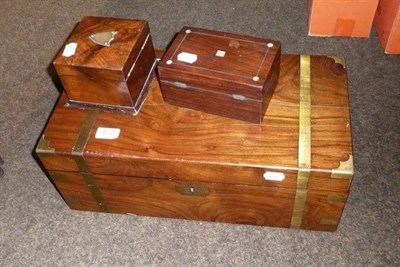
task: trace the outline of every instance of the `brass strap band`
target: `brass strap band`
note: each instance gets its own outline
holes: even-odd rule
[[[311,164],[311,102],[310,63],[310,55],[301,55],[300,60],[300,93],[299,116],[299,137],[298,160],[298,166],[297,185],[291,222],[291,228],[300,228],[301,226],[304,210],[307,198],[307,190]]]
[[[345,203],[347,199],[348,195],[346,194],[331,194],[329,195],[328,195],[326,200],[328,204],[329,203]]]
[[[301,226],[303,216],[304,208],[306,202],[307,196],[307,190],[301,189],[297,189],[296,192],[294,204],[291,221],[291,228],[300,228]]]
[[[99,190],[89,169],[84,160],[83,154],[92,128],[95,122],[97,115],[98,111],[88,111],[87,115],[81,128],[80,132],[72,150],[72,156],[80,171],[82,176],[91,192],[94,199],[99,207],[100,211],[107,212],[108,210],[106,206],[103,198]]]

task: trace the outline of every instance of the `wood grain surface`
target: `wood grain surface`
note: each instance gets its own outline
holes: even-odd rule
[[[77,48],[74,55],[67,57],[63,56],[64,47],[61,48],[53,63],[69,99],[76,103],[93,104],[125,107],[130,108],[134,106],[143,87],[146,79],[154,63],[155,55],[147,21],[137,20],[93,17],[88,16],[83,18],[73,31],[64,44],[77,43]],[[114,39],[108,47],[97,44],[89,39],[90,35],[98,33],[116,31]]]
[[[268,39],[241,35],[189,27],[184,27],[178,34],[165,54],[159,65],[160,75],[161,80],[166,80],[183,79],[185,75],[190,74],[206,78],[221,80],[218,82],[231,82],[240,87],[241,92],[246,96],[257,96],[274,67],[274,61],[280,59],[280,42]],[[197,55],[197,60],[192,64],[177,60],[177,56],[182,52],[184,52]],[[220,92],[232,92],[233,88],[230,86],[221,86]],[[222,58],[215,55],[218,50],[226,52]],[[253,80],[253,76],[259,76],[258,80]],[[167,64],[168,59],[172,61],[172,64]],[[268,47],[268,43],[272,44],[272,47]],[[164,75],[164,71],[169,73]]]
[[[286,189],[280,189],[254,186],[230,185],[215,183],[203,183],[189,184],[176,180],[172,181],[137,177],[94,175],[97,186],[103,196],[107,201],[107,208],[113,212],[138,214],[148,216],[154,216],[222,222],[289,227],[294,195],[294,190]],[[84,210],[99,211],[95,202],[83,179],[79,173],[53,172],[52,177],[67,203],[74,209]],[[205,186],[208,194],[204,196],[184,195],[177,191],[178,186]]]
[[[279,42],[271,40],[195,28],[184,27],[176,37],[160,62],[158,68],[159,78],[164,100],[171,104],[248,122],[261,123],[272,94],[276,86],[280,68],[280,59],[281,51]],[[178,58],[183,52],[196,56],[196,61],[191,63],[185,62]]]
[[[136,116],[121,115],[99,112],[85,148],[85,159],[94,173],[119,174],[164,178],[183,177],[178,173],[183,170],[189,175],[184,179],[216,180],[221,179],[250,184],[272,184],[262,177],[263,172],[271,169],[284,173],[291,178],[290,171],[297,171],[298,139],[298,105],[295,101],[298,97],[298,56],[284,56],[282,58],[282,75],[262,125],[258,125],[229,119],[201,112],[180,108],[163,102],[157,81],[153,82],[149,95],[140,113]],[[329,87],[327,83],[322,87],[312,89],[312,158],[311,162],[312,170],[309,184],[311,188],[338,190],[347,190],[350,184],[349,180],[330,179],[331,170],[339,167],[340,161],[346,161],[352,152],[352,146],[345,74],[343,68],[326,57],[312,57],[312,62],[332,65],[325,75],[327,80],[343,80],[341,86]],[[74,169],[72,160],[68,160],[70,153],[80,129],[84,123],[86,111],[62,107],[67,99],[62,95],[44,133],[50,147],[55,149],[56,156],[42,159],[49,169],[66,171]],[[120,128],[121,132],[117,140],[95,139],[95,134],[98,127]],[[295,187],[295,180],[288,178],[283,183],[271,183],[282,187]],[[229,172],[229,177],[222,178],[224,172]],[[312,77],[318,81],[325,77]],[[323,100],[331,97],[331,102]],[[331,69],[340,71],[332,73]],[[199,172],[197,176],[190,175]]]
[[[153,81],[149,94],[140,113],[134,116],[64,107],[69,98],[62,94],[44,130],[37,153],[42,163],[69,207],[80,210],[98,211],[235,223],[290,227],[294,209],[300,208],[295,199],[301,190],[305,191],[306,195],[299,227],[305,229],[333,231],[337,228],[349,191],[351,176],[346,179],[332,178],[332,170],[341,166],[352,154],[351,128],[348,101],[346,69],[329,57],[310,56],[311,70],[311,165],[307,189],[298,188],[299,118],[299,77],[300,59],[298,55],[282,55],[280,78],[262,124],[258,125],[179,107],[164,102],[157,79]],[[100,139],[95,137],[98,127],[117,128],[122,130],[116,139]],[[283,181],[267,181],[264,175],[267,171],[285,175]],[[93,125],[88,126],[88,113],[93,117]],[[82,131],[87,128],[87,135],[82,142]],[[78,145],[82,148],[78,155],[73,153]],[[195,195],[197,191],[203,192],[203,195]]]
[[[176,180],[168,180],[126,176],[95,175],[94,176],[97,188],[104,198],[109,212],[196,220],[280,227],[290,227],[290,220],[292,212],[295,190],[282,188],[214,183],[191,182]],[[333,231],[337,228],[347,195],[328,191],[310,191],[306,205],[302,229]],[[69,207],[73,209],[92,211],[101,211],[81,174],[72,172],[51,172],[50,175]],[[205,195],[183,194],[178,189],[183,186],[195,190],[200,187],[206,190]]]

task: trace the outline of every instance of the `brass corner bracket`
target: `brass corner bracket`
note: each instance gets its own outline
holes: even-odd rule
[[[346,63],[344,58],[339,56],[329,56],[329,58],[333,59],[335,63],[339,64],[343,66],[343,68],[346,68]]]
[[[341,161],[339,167],[335,169],[332,169],[331,174],[331,178],[340,179],[350,179],[352,178],[354,174],[353,157],[350,153],[348,160],[346,161]]]
[[[55,153],[55,149],[50,147],[49,144],[49,142],[45,139],[45,135],[43,134],[39,140],[35,150],[36,153],[40,155],[45,156],[54,155]]]

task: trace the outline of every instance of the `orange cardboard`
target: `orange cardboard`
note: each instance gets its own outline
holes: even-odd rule
[[[390,54],[400,54],[400,0],[381,0],[378,7],[375,17],[374,22],[381,44],[384,49],[385,53]]]
[[[376,10],[379,0],[309,0],[309,30],[308,34],[311,36],[323,36],[327,37],[334,36],[361,37],[369,37]]]

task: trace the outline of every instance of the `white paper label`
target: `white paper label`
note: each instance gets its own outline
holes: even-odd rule
[[[286,178],[285,177],[284,173],[278,172],[272,172],[266,171],[263,176],[264,176],[265,181],[266,180],[273,181],[282,181]]]
[[[179,62],[180,61],[192,64],[193,63],[197,60],[197,55],[195,54],[193,54],[185,52],[181,52],[178,56],[177,58]]]
[[[111,140],[112,139],[116,139],[118,138],[120,133],[120,129],[118,128],[109,128],[99,127],[96,132],[95,138],[98,139],[107,139]]]
[[[216,55],[218,57],[224,57],[226,52],[221,50],[217,50]]]
[[[73,42],[74,43],[70,43],[65,46],[64,50],[62,55],[65,57],[69,57],[75,54],[77,47],[78,44]]]

